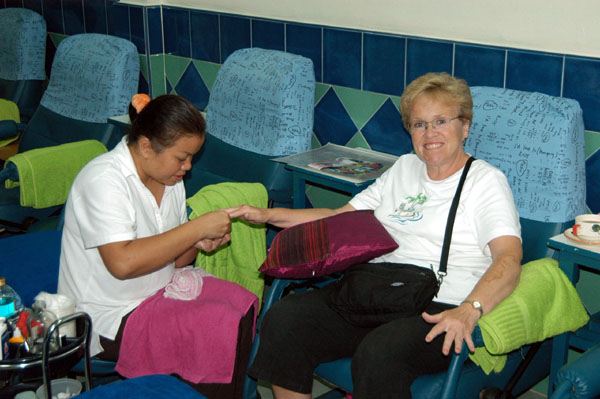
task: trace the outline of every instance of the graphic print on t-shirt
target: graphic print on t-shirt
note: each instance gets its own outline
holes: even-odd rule
[[[408,196],[403,200],[399,206],[394,209],[394,214],[389,215],[390,219],[391,219],[401,224],[405,224],[408,222],[413,222],[422,219],[423,215],[422,209],[423,204],[427,201],[427,197],[424,193],[419,193],[416,197]]]

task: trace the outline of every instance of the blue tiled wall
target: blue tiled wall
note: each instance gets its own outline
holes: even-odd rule
[[[202,109],[207,105],[211,87],[196,68],[185,67],[177,79],[168,80],[169,60],[188,60],[188,65],[199,64],[220,65],[234,50],[253,46],[293,52],[308,57],[313,61],[321,95],[315,106],[315,138],[323,144],[329,141],[340,144],[347,144],[360,134],[372,149],[403,154],[411,145],[403,134],[396,101],[408,82],[425,72],[445,71],[466,79],[470,85],[484,85],[539,92],[577,99],[583,109],[584,120],[593,148],[588,150],[588,204],[594,212],[600,212],[600,190],[595,183],[600,167],[600,134],[600,130],[600,59],[508,48],[328,27],[164,6],[143,7],[120,4],[110,0],[0,0],[1,7],[26,7],[38,11],[46,18],[49,31],[54,34],[70,35],[82,32],[106,33],[129,39],[136,45],[145,65],[140,90],[169,92],[174,91],[187,97]],[[360,125],[340,96],[341,90],[388,96],[375,111]]]
[[[140,53],[145,55],[168,54],[221,64],[228,55],[240,48],[252,46],[288,51],[303,55],[313,60],[318,82],[397,96],[401,94],[407,82],[428,71],[445,71],[464,78],[472,85],[489,85],[570,97],[579,101],[583,107],[586,129],[600,132],[600,64],[600,59],[453,42],[310,25],[170,7],[143,7],[118,4],[112,0],[0,0],[0,7],[28,7],[44,15],[50,32],[67,35],[85,32],[106,33],[129,39],[136,44]]]
[[[137,45],[141,54],[168,54],[221,64],[228,55],[240,48],[253,46],[294,52],[313,59],[318,82],[399,96],[407,83],[427,71],[445,71],[464,78],[472,85],[486,85],[540,92],[556,96],[566,96],[577,99],[583,107],[587,130],[600,131],[600,80],[600,59],[470,44],[457,42],[391,35],[294,23],[168,7],[140,7],[114,4],[112,0],[86,0],[83,8],[80,0],[4,0],[6,6],[23,6],[43,11],[48,23],[49,31],[68,35],[85,31],[107,33],[130,39]],[[144,26],[148,26],[146,39]]]

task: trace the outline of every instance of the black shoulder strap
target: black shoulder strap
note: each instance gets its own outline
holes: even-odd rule
[[[454,222],[461,194],[462,188],[466,179],[467,174],[470,167],[475,158],[471,156],[468,160],[465,165],[454,196],[450,209],[447,222],[441,256],[440,264],[438,272],[438,281],[440,286],[442,282],[443,277],[447,275],[446,271],[450,245],[452,236]]]

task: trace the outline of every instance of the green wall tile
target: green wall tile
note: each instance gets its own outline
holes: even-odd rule
[[[154,98],[158,96],[166,93],[165,70],[165,64],[164,55],[151,55],[150,58],[150,67],[152,79],[152,97]]]
[[[212,89],[212,87],[216,79],[217,74],[221,66],[222,65],[208,62],[193,60],[193,62],[196,68],[208,89],[210,92]]]
[[[311,140],[311,148],[318,148],[322,146],[322,145],[319,141],[315,134],[313,132]]]
[[[346,146],[354,148],[361,148],[370,149],[370,147],[367,141],[364,137],[361,132],[357,132],[352,138],[346,145]]]
[[[165,75],[173,89],[177,84],[181,78],[186,69],[192,61],[188,58],[181,57],[169,55],[165,55]]]
[[[389,97],[389,96],[376,93],[338,86],[334,86],[334,90],[340,99],[354,123],[360,130],[364,125],[370,119]]]
[[[316,83],[315,88],[315,106],[320,101],[323,96],[324,96],[331,86],[331,85],[322,84],[320,83]]]
[[[141,55],[139,56],[140,62],[140,72],[145,79],[149,82],[150,81],[149,77],[148,62],[148,57],[145,55]]]
[[[63,40],[69,36],[67,35],[65,35],[56,33],[48,32],[48,36],[55,46],[57,48],[62,40]]]
[[[587,158],[592,154],[596,152],[600,147],[600,133],[588,131],[586,131],[585,134],[585,141],[586,145],[585,154],[586,158]]]
[[[400,97],[398,96],[389,96],[389,97],[392,101],[392,102],[399,111],[400,109],[399,103],[400,101]]]

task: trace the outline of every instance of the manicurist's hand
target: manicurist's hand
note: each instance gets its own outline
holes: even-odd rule
[[[219,239],[205,239],[201,240],[194,245],[194,247],[205,252],[211,252],[215,250],[229,242],[231,238],[230,234],[226,234],[226,235]]]
[[[209,212],[199,216],[193,221],[201,230],[201,241],[206,239],[213,240],[217,239],[220,240],[231,232],[231,222],[229,214],[222,210]]]
[[[189,264],[197,255],[196,244],[211,251],[226,242],[230,239],[231,221],[227,212],[219,210],[204,214],[184,224],[160,234],[131,240],[109,243],[98,247],[102,259],[109,272],[118,279],[129,279],[147,274],[164,267],[174,261],[176,267],[182,267]]]

